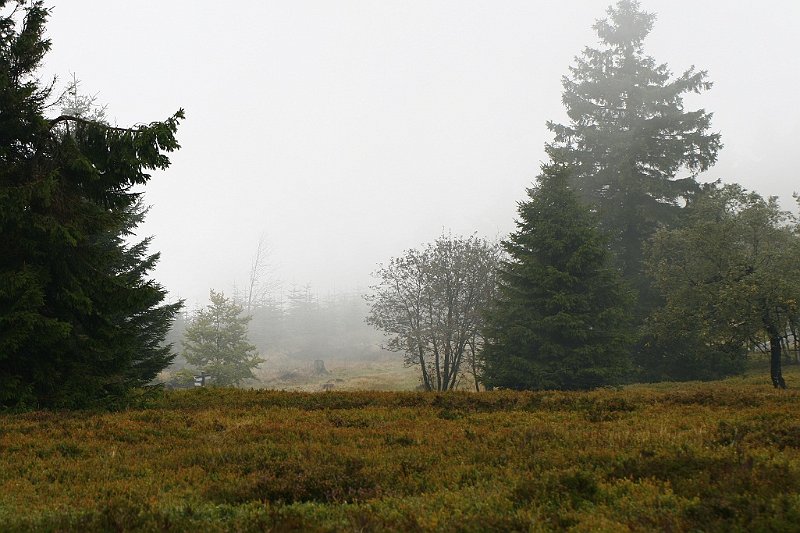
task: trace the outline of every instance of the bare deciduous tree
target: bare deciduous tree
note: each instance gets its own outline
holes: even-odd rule
[[[366,297],[371,306],[367,322],[384,331],[389,338],[387,349],[404,353],[406,365],[419,367],[423,386],[427,390],[449,390],[455,388],[464,374],[471,374],[477,383],[480,379],[479,347],[482,342],[480,331],[483,325],[482,313],[495,291],[495,274],[501,253],[498,245],[473,236],[466,238],[462,237],[442,236],[421,250],[408,250],[404,256],[392,259],[375,273],[380,283],[372,287],[374,293]]]
[[[248,274],[248,279],[246,289],[244,296],[244,306],[246,314],[250,315],[256,306],[263,301],[269,291],[274,286],[274,281],[264,281],[270,270],[269,258],[270,250],[265,234],[261,234],[258,243],[256,250],[253,256]]]

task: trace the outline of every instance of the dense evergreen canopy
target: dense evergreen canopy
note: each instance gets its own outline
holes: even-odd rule
[[[502,244],[511,258],[499,270],[500,295],[488,313],[484,352],[487,386],[519,389],[585,389],[617,382],[629,368],[629,292],[624,286],[617,270],[612,267],[606,239],[597,229],[595,218],[567,186],[571,168],[558,164],[544,166],[537,187],[528,190],[529,200],[520,203],[517,230]]]
[[[44,114],[52,100],[50,87],[40,87],[35,73],[51,43],[43,37],[48,12],[40,2],[0,2],[0,226],[0,405],[82,406],[121,397],[129,388],[146,384],[174,357],[162,341],[180,304],[165,304],[165,290],[147,277],[159,257],[146,251],[150,240],[130,244],[128,239],[146,212],[134,187],[148,183],[151,169],[165,169],[170,163],[165,153],[179,148],[175,135],[182,111],[165,121],[129,129],[114,127],[87,117],[67,115],[49,118]]]
[[[572,184],[580,194],[598,213],[601,226],[612,238],[611,244],[626,279],[640,295],[640,319],[655,305],[642,269],[643,245],[660,225],[673,223],[686,199],[699,189],[693,175],[713,165],[721,145],[719,133],[709,133],[711,114],[702,110],[690,111],[684,110],[683,95],[709,89],[706,72],[691,68],[674,79],[666,64],[659,64],[644,52],[643,43],[653,26],[655,16],[641,10],[638,1],[622,0],[608,9],[609,19],[599,21],[593,26],[601,42],[601,48],[586,48],[563,80],[563,101],[569,117],[568,124],[547,123],[555,140],[545,148],[552,159],[569,163],[574,167]]]

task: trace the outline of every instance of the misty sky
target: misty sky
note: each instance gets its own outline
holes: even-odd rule
[[[564,121],[560,80],[583,47],[598,43],[591,26],[611,2],[594,0],[492,1],[305,0],[216,2],[201,0],[63,0],[47,2],[54,7],[47,32],[54,44],[41,73],[44,79],[57,74],[62,86],[75,72],[85,93],[96,94],[111,119],[121,125],[163,120],[183,106],[188,116],[177,133],[183,149],[173,155],[171,169],[156,174],[146,189],[146,202],[153,207],[139,234],[155,236],[151,250],[163,253],[154,275],[176,297],[187,298],[190,308],[207,301],[209,287],[230,293],[235,283],[242,287],[260,234],[267,234],[274,276],[286,287],[309,284],[320,294],[366,289],[377,264],[439,236],[443,231],[500,238],[513,229],[516,206],[537,173],[549,136],[546,120]],[[800,2],[796,1],[649,0],[642,7],[659,15],[645,50],[677,74],[692,65],[708,70],[713,89],[687,99],[687,108],[702,107],[714,113],[713,130],[722,132],[724,145],[719,161],[702,179],[736,181],[763,194],[780,196],[788,209],[797,186],[795,157],[800,136],[800,107],[797,103]]]

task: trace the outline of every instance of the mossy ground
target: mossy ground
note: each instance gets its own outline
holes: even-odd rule
[[[772,390],[763,371],[754,376],[709,383],[641,385],[582,393],[500,391],[487,393],[343,392],[313,393],[207,389],[164,393],[144,408],[112,413],[42,411],[0,415],[0,531],[129,530],[276,531],[492,530],[675,531],[796,530],[800,521],[800,390]],[[800,370],[791,367],[786,373],[789,384],[800,384]]]

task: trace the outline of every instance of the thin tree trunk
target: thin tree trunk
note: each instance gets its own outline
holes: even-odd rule
[[[475,343],[474,338],[472,343],[470,343],[471,355],[472,355],[471,360],[472,373],[474,381],[474,384],[476,392],[480,392],[480,387],[478,377],[478,373],[476,355]]]
[[[770,333],[770,369],[773,386],[776,388],[786,389],[786,384],[782,375],[782,357],[781,337],[775,330]]]
[[[418,361],[421,369],[423,380],[424,388],[428,391],[432,390],[430,379],[427,370],[423,350],[418,339]]]

